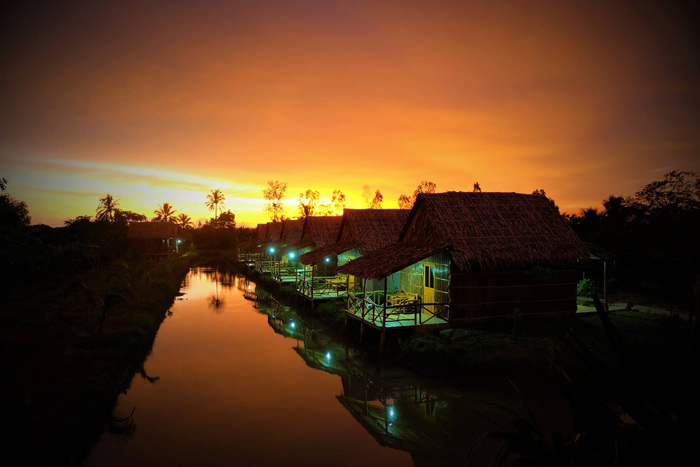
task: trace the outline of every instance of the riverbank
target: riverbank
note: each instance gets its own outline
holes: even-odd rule
[[[9,418],[14,425],[2,435],[3,458],[11,460],[11,465],[77,465],[105,430],[129,430],[129,421],[112,418],[112,412],[119,394],[127,389],[134,375],[142,370],[142,363],[150,351],[159,327],[176,297],[193,258],[173,258],[157,261],[141,260],[117,261],[108,267],[55,278],[50,282],[23,285],[23,291],[16,291],[14,299],[3,298],[0,320],[0,334],[4,379],[2,390],[3,400],[9,405]]]

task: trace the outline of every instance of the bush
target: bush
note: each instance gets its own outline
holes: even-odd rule
[[[579,281],[577,285],[577,295],[587,297],[591,297],[596,290],[597,290],[597,286],[595,282],[591,279],[586,278]]]

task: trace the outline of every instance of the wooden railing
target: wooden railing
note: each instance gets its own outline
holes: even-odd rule
[[[238,255],[239,261],[248,265],[253,265],[257,260],[261,259],[262,255],[259,253],[239,253]]]
[[[289,266],[285,266],[283,262],[274,262],[272,268],[272,274],[271,272],[272,279],[279,283],[288,282],[296,282],[296,278],[299,273],[303,272],[303,269],[298,268]]]
[[[380,291],[376,291],[363,294],[349,294],[348,306],[347,311],[365,321],[370,322],[383,328],[392,323],[399,323],[403,325],[420,325],[441,323],[449,320],[449,304],[443,303],[422,303],[419,296],[415,302],[392,305],[385,304],[384,293]]]
[[[270,260],[266,260],[260,259],[255,261],[255,269],[258,273],[262,274],[271,273],[272,269],[272,265],[274,264],[274,261]]]

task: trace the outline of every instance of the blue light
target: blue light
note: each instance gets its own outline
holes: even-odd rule
[[[289,258],[292,259],[295,257],[295,253],[294,252],[290,252],[288,255]]]
[[[291,322],[290,325],[291,328],[295,328],[295,323],[293,322]]]
[[[325,357],[326,357],[327,360],[330,360],[331,359],[331,355],[330,352],[327,352]]]
[[[181,239],[177,239],[176,243],[179,244],[181,244]]]
[[[396,414],[392,406],[389,410],[389,416],[391,419],[395,418]]]
[[[272,254],[275,252],[275,248],[271,247],[270,249],[269,247],[269,253]]]
[[[325,260],[326,263],[329,263],[330,261],[330,257],[326,257]]]

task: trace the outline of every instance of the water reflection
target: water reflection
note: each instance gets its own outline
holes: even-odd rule
[[[477,392],[461,393],[434,381],[421,379],[409,372],[382,365],[318,323],[275,301],[269,294],[245,278],[211,269],[192,269],[185,284],[183,300],[175,303],[172,316],[164,322],[147,363],[150,374],[143,367],[126,395],[120,401],[109,431],[120,439],[105,436],[86,465],[204,464],[209,465],[285,465],[324,466],[464,465],[475,443],[480,447],[471,465],[491,465],[498,454],[498,443],[478,442],[484,431],[507,429],[512,414],[499,408],[511,405],[517,398]],[[212,314],[209,300],[213,295],[222,305]]]
[[[465,465],[469,462],[473,465],[491,464],[503,448],[502,442],[485,436],[486,432],[509,431],[512,415],[531,409],[520,405],[517,398],[477,391],[466,395],[439,382],[420,379],[411,372],[395,367],[383,367],[380,361],[370,359],[354,346],[329,335],[322,326],[314,325],[299,317],[296,311],[273,300],[269,306],[258,305],[259,311],[268,314],[268,324],[276,333],[297,340],[293,348],[309,367],[339,376],[342,382],[342,393],[335,398],[379,444],[410,453],[415,465]],[[556,426],[561,420],[553,421]]]

